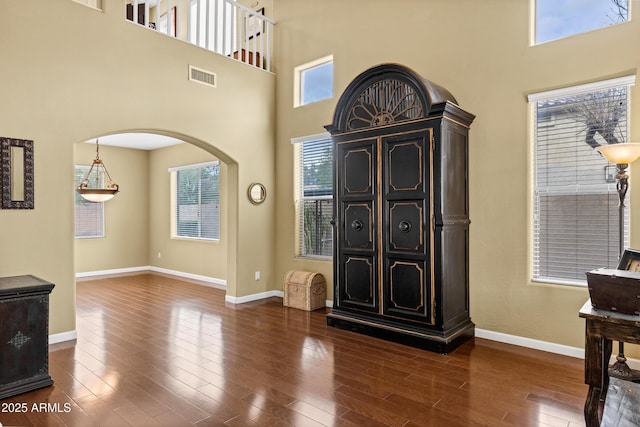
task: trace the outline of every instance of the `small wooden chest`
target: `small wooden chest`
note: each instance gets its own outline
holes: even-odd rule
[[[593,270],[586,273],[591,301],[593,308],[615,311],[625,314],[640,315],[640,272],[602,268],[601,269]]]
[[[310,311],[325,307],[326,303],[326,282],[323,274],[305,271],[293,270],[285,274],[284,285],[284,298],[283,302],[284,306]]]

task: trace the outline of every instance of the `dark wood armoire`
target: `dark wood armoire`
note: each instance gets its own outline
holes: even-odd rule
[[[327,317],[327,324],[441,353],[448,353],[475,334],[469,313],[469,223],[468,180],[468,129],[475,116],[459,108],[454,97],[445,89],[425,79],[409,68],[396,64],[383,64],[365,71],[353,80],[339,99],[332,124],[325,126],[332,136],[334,153],[334,305]]]

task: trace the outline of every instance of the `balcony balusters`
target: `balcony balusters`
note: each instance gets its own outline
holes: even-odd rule
[[[127,19],[133,22],[161,33],[171,36],[233,59],[271,72],[271,32],[275,21],[233,0],[131,0],[127,4]]]

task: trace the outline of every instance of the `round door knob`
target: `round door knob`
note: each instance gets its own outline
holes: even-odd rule
[[[363,223],[359,220],[354,220],[351,224],[352,229],[356,230],[357,231],[361,230],[363,227]]]
[[[409,232],[411,229],[411,225],[409,222],[405,221],[401,221],[399,224],[399,230],[402,232]]]

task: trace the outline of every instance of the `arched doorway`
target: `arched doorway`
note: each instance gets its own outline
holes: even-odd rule
[[[104,204],[102,220],[104,226],[102,235],[78,236],[77,222],[76,229],[74,265],[77,278],[150,270],[192,278],[217,287],[226,287],[229,277],[235,277],[237,265],[235,246],[237,228],[238,184],[237,165],[230,157],[210,144],[185,135],[164,131],[150,131],[116,132],[88,139],[89,144],[81,142],[74,146],[74,165],[89,165],[95,156],[97,138],[100,142],[100,157],[108,167],[109,173],[122,190],[114,199]],[[191,165],[199,165],[219,161],[220,200],[219,235],[214,239],[194,239],[175,237],[172,228],[172,170]]]

